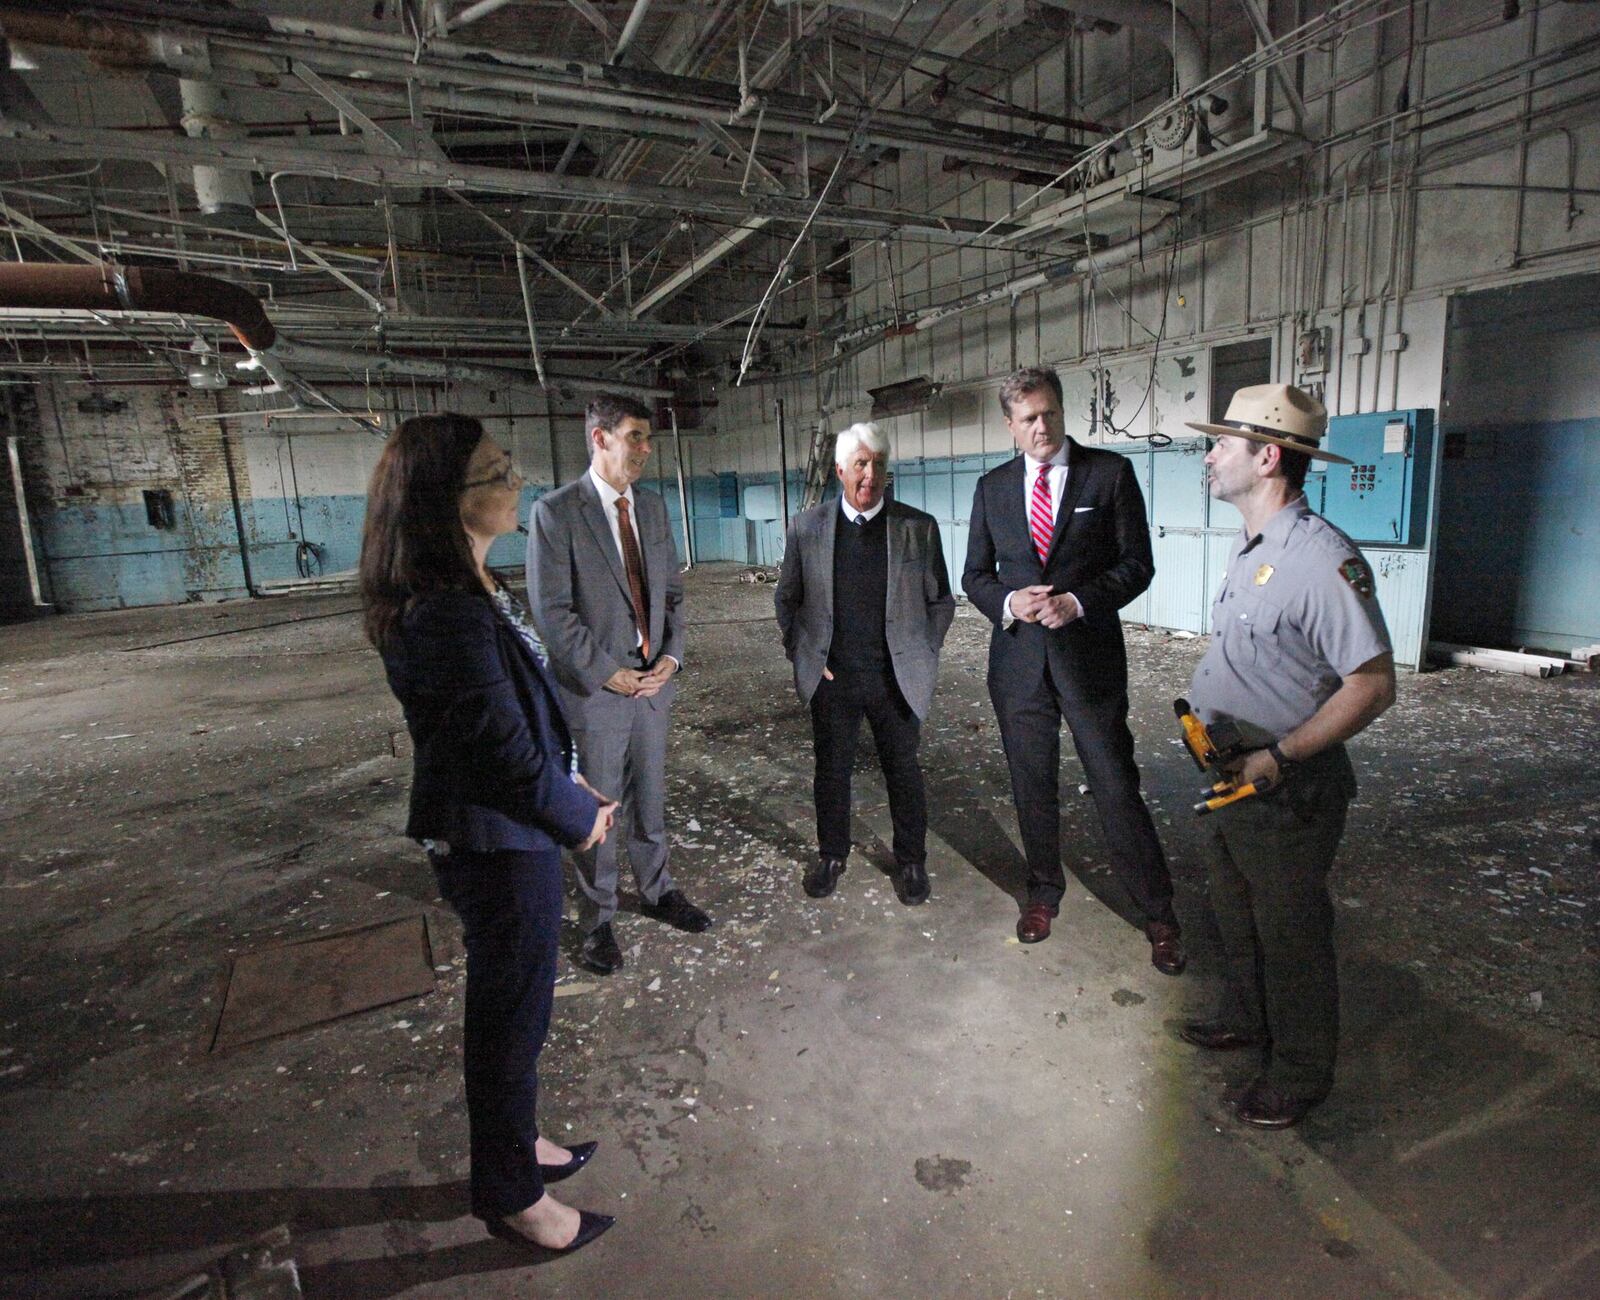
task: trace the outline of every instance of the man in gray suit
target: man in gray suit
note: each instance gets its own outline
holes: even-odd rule
[[[664,814],[666,740],[683,643],[682,585],[664,503],[658,494],[634,487],[651,453],[650,408],[628,397],[600,393],[588,404],[586,424],[591,466],[585,475],[536,501],[531,515],[526,574],[532,617],[546,645],[558,692],[586,779],[622,804],[620,823],[645,914],[691,933],[706,930],[711,920],[675,887],[668,869],[669,846]],[[624,963],[610,924],[617,910],[617,835],[575,856],[583,899],[579,919],[586,934],[577,960],[593,972],[610,975]]]
[[[817,899],[831,894],[844,870],[850,847],[851,776],[856,742],[863,714],[870,724],[890,799],[897,894],[908,906],[923,903],[931,892],[925,866],[926,798],[917,754],[921,726],[933,697],[939,652],[956,610],[936,521],[926,513],[885,498],[889,441],[874,424],[855,424],[837,436],[835,460],[842,496],[799,514],[790,524],[775,603],[785,651],[793,665],[797,694],[811,710],[815,758],[814,792],[820,856],[803,877],[804,892]]]

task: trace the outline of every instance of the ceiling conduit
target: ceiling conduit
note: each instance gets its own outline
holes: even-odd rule
[[[409,375],[530,391],[605,391],[647,399],[672,397],[671,389],[553,374],[547,386],[525,371],[329,348],[295,342],[275,331],[259,299],[241,287],[213,277],[151,268],[123,268],[107,264],[79,266],[45,263],[0,263],[0,308],[60,308],[107,312],[148,311],[205,317],[225,322],[251,356],[246,366],[260,368],[291,396],[307,386],[287,369],[291,366],[336,368],[385,375]]]
[[[835,365],[882,341],[930,329],[949,318],[1005,300],[1017,298],[1085,275],[1098,274],[1136,260],[1147,251],[1164,246],[1174,238],[1179,228],[1178,215],[1170,214],[1131,239],[1074,259],[1063,261],[998,286],[961,297],[950,302],[907,314],[901,321],[891,326],[871,325],[846,332],[836,339],[834,355],[817,367],[789,374],[763,377],[767,382],[805,376]]]

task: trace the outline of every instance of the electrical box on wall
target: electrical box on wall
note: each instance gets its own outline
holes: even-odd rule
[[[1428,504],[1426,498],[1434,430],[1432,409],[1416,409],[1332,417],[1326,441],[1327,449],[1352,461],[1351,465],[1327,464],[1321,486],[1321,513],[1359,543],[1395,546],[1421,545]]]

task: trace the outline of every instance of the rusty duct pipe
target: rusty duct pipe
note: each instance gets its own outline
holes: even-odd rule
[[[204,316],[225,322],[243,345],[253,354],[270,349],[278,337],[260,301],[245,289],[213,277],[153,268],[120,268],[110,265],[90,266],[26,263],[0,263],[0,306],[79,309],[103,311],[155,311]]]
[[[295,381],[288,368],[330,368],[386,375],[407,375],[531,391],[566,388],[576,391],[610,391],[648,399],[671,397],[669,389],[573,376],[550,375],[548,386],[537,377],[514,369],[435,361],[301,344],[277,333],[258,298],[242,288],[215,277],[159,269],[0,262],[0,307],[62,308],[101,311],[150,311],[207,317],[225,322],[252,357],[249,366],[259,367],[292,396],[306,385]]]

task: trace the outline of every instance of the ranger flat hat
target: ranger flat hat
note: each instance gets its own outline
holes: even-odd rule
[[[1302,452],[1315,459],[1342,464],[1352,464],[1349,459],[1322,449],[1321,442],[1327,427],[1327,413],[1323,404],[1296,387],[1282,384],[1264,384],[1241,388],[1232,397],[1223,423],[1186,422],[1189,428],[1211,435],[1233,435]]]

